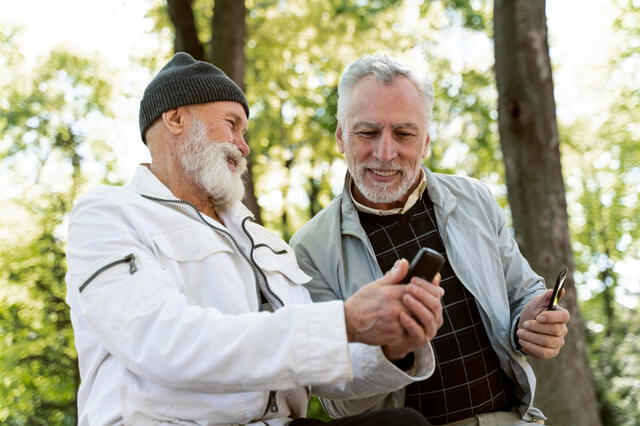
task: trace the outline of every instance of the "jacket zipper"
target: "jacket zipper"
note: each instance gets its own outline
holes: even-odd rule
[[[262,278],[268,293],[270,295],[279,303],[279,306],[272,306],[275,310],[285,305],[280,298],[272,291],[268,284],[266,277],[261,269],[256,266]],[[252,218],[247,216],[242,222],[241,226],[243,230],[249,239],[251,244],[250,255],[251,260],[255,263],[255,259],[253,254],[256,247],[255,243],[252,237],[246,228],[246,222]],[[277,253],[267,245],[263,245],[270,248],[273,253],[280,254],[282,253]]]
[[[222,229],[216,227],[207,222],[197,208],[193,204],[183,200],[177,200],[163,199],[143,194],[141,196],[152,201],[187,205],[194,209],[201,221],[213,230],[224,234],[230,238],[237,250],[250,266],[253,272],[256,286],[256,293],[258,305],[260,305],[261,296],[260,295],[260,282],[258,274],[262,277],[263,281],[268,293],[279,303],[281,308],[284,305],[282,301],[271,289],[268,284],[266,277],[263,272],[255,263],[253,256],[253,252],[256,246],[253,239],[246,229],[246,221],[252,218],[247,216],[242,222],[242,226],[243,230],[249,239],[251,244],[250,256],[246,255],[232,234]],[[270,411],[274,413],[278,411],[276,396],[276,391],[270,391],[265,411],[263,417]],[[285,254],[283,253],[275,253],[278,254]]]
[[[103,266],[93,273],[79,288],[79,292],[81,292],[99,275],[103,272],[117,265],[125,263],[129,263],[129,270],[130,274],[134,274],[137,270],[137,266],[135,262],[135,255],[132,253],[124,257],[115,261],[109,263]]]
[[[269,392],[269,396],[267,401],[267,405],[264,412],[262,417],[266,416],[269,412],[273,413],[277,413],[278,409],[276,397],[276,391],[271,391]]]
[[[266,286],[269,294],[274,294],[269,287],[266,278],[262,272],[252,260],[241,248],[239,244],[232,234],[225,230],[216,227],[207,222],[197,208],[192,203],[182,200],[164,199],[152,196],[141,194],[142,197],[154,201],[164,203],[170,203],[186,205],[192,208],[196,213],[202,222],[216,232],[220,232],[230,238],[237,250],[249,265],[251,268],[254,275],[256,294],[258,306],[260,306],[261,295],[260,294],[260,287],[259,272],[264,278]],[[253,241],[250,239],[253,246]],[[279,298],[277,299],[282,303]]]

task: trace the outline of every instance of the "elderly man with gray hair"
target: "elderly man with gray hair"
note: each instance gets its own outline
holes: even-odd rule
[[[421,163],[429,155],[430,139],[428,130],[434,98],[432,83],[395,59],[383,55],[363,56],[348,67],[340,80],[336,137],[339,150],[345,154],[348,166],[343,192],[295,234],[291,241],[301,268],[313,278],[307,285],[315,302],[348,298],[360,289],[360,284],[377,278],[400,258],[411,259],[422,246],[437,250],[446,260],[441,272],[440,284],[445,293],[442,299],[444,323],[431,343],[435,352],[436,370],[427,380],[413,383],[401,390],[369,397],[340,400],[324,399],[323,404],[331,416],[338,417],[388,407],[415,407],[434,425],[520,425],[545,422],[543,414],[532,405],[536,379],[524,355],[542,359],[556,356],[564,343],[570,313],[563,309],[547,310],[551,294],[523,257],[511,235],[501,211],[487,187],[468,177],[433,173]],[[410,367],[414,361],[410,353],[396,364]]]

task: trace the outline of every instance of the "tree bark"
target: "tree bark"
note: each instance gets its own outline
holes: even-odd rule
[[[497,83],[500,139],[505,163],[508,194],[517,241],[523,253],[534,269],[545,278],[548,286],[552,286],[558,273],[565,264],[569,269],[569,277],[573,276],[574,265],[570,242],[564,184],[561,168],[552,75],[549,54],[544,0],[494,0],[495,68]],[[555,359],[533,363],[538,380],[534,403],[546,413],[552,425],[601,425],[593,379],[587,356],[584,324],[580,314],[573,279],[567,281],[567,291],[563,304],[570,312],[572,317],[565,346]]]
[[[245,92],[244,77],[245,54],[244,49],[246,34],[246,8],[244,0],[215,0],[212,24],[211,54],[212,62],[227,74]],[[252,170],[252,160],[249,156],[247,167],[246,192],[244,203],[253,213],[257,222],[262,224],[260,208],[256,198]]]
[[[222,69],[245,92],[244,81],[244,46],[246,35],[246,24],[245,19],[246,11],[244,0],[216,0],[212,22],[213,36],[211,41],[212,51],[210,62]],[[198,37],[191,0],[167,0],[168,12],[175,31],[174,52],[183,51],[192,55],[195,59],[207,61],[203,46]],[[262,224],[260,208],[255,193],[251,158],[249,156],[245,181],[246,194],[244,202],[254,215],[257,223]]]
[[[192,0],[167,0],[168,12],[175,29],[174,48],[174,52],[187,52],[197,60],[206,61],[203,47],[199,40],[192,7]]]

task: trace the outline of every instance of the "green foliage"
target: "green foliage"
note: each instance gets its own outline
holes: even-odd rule
[[[423,0],[421,6],[423,13],[440,3],[445,6],[447,15],[453,24],[461,25],[467,28],[478,31],[488,31],[491,26],[492,12],[493,1],[484,0],[442,0],[438,2],[427,0]]]
[[[635,426],[640,415],[639,409],[640,405],[640,349],[640,312],[636,309],[630,309],[620,304],[613,304],[614,315],[618,320],[611,329],[603,326],[606,321],[602,298],[595,297],[583,303],[582,307],[585,317],[590,318],[588,333],[589,353],[593,370],[603,424],[607,426]]]
[[[0,388],[0,421],[4,424],[54,424],[71,425],[76,423],[76,390],[79,384],[79,376],[68,307],[65,302],[65,288],[64,279],[66,271],[64,245],[56,231],[68,209],[71,201],[66,194],[56,194],[40,201],[39,205],[24,206],[31,214],[25,216],[31,223],[35,235],[30,239],[0,251],[0,281],[3,290],[0,294],[0,333],[3,343],[0,352],[0,375],[3,379]]]
[[[583,297],[582,310],[588,325],[589,349],[604,426],[636,425],[640,414],[639,394],[640,382],[640,354],[638,303],[640,296],[637,286],[637,273],[623,281],[622,272],[640,264],[640,204],[638,198],[640,183],[640,105],[640,79],[637,73],[627,73],[628,69],[636,67],[640,59],[640,2],[626,0],[618,2],[621,9],[616,29],[628,42],[612,63],[608,83],[612,89],[603,116],[583,118],[562,130],[563,152],[568,191],[570,220],[577,274],[576,278]]]
[[[15,31],[2,29],[0,48],[0,79],[3,83],[0,91],[0,159],[6,177],[16,181],[12,188],[14,200],[3,200],[6,214],[0,219],[6,226],[21,225],[8,237],[4,237],[0,251],[0,359],[0,423],[12,425],[69,425],[76,424],[76,391],[79,384],[79,376],[68,307],[65,302],[65,275],[66,271],[62,225],[85,178],[81,166],[91,163],[105,174],[110,171],[113,161],[104,142],[86,135],[88,123],[108,118],[111,87],[103,77],[106,69],[89,60],[62,50],[55,50],[38,61],[32,72],[27,71],[14,40]]]
[[[331,419],[325,412],[318,398],[314,396],[311,396],[309,403],[307,415],[308,419],[309,418],[317,419],[325,421],[330,421]]]

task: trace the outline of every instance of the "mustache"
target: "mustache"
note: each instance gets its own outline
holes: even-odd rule
[[[240,150],[236,146],[229,142],[219,142],[219,146],[226,158],[234,163],[239,173],[243,173],[246,169],[246,165],[247,161]]]
[[[403,166],[395,164],[396,163],[392,161],[388,162],[384,162],[377,160],[372,160],[368,162],[360,164],[359,167],[362,168],[375,169],[391,171],[404,171],[405,168]]]

